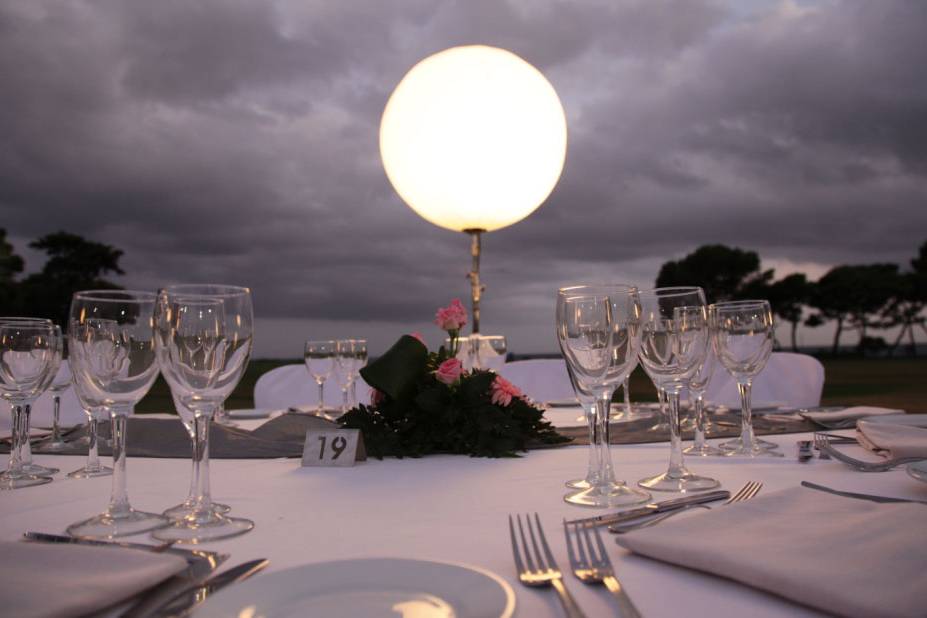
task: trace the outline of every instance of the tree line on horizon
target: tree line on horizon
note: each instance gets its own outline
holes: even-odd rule
[[[776,281],[774,269],[762,270],[759,256],[756,252],[717,244],[705,245],[679,260],[666,262],[659,271],[655,286],[698,285],[704,289],[709,303],[754,298],[768,299],[776,316],[790,324],[791,350],[798,351],[797,334],[800,325],[815,328],[831,321],[836,325],[830,354],[838,354],[843,333],[854,330],[858,336],[856,353],[886,350],[892,356],[907,336],[910,355],[916,355],[917,345],[915,334],[917,328],[927,333],[924,310],[927,305],[927,242],[923,242],[907,269],[893,263],[883,263],[834,266],[816,281],[810,281],[804,273],[794,273]],[[883,330],[901,327],[892,343],[871,335],[873,330]]]

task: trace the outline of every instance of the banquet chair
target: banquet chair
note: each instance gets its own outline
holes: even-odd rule
[[[806,408],[820,405],[821,397],[825,375],[823,365],[811,355],[786,352],[774,352],[770,356],[764,369],[753,380],[751,399],[753,405],[774,404],[794,408]],[[715,371],[706,389],[705,400],[709,403],[739,409],[741,404],[736,382],[729,373],[719,366]]]
[[[304,364],[292,364],[275,368],[261,375],[256,382],[254,389],[254,404],[256,408],[285,409],[292,406],[310,406],[318,404],[318,387],[315,381],[309,374]],[[334,373],[325,381],[324,394],[324,407],[340,409],[342,404],[342,390],[338,379]],[[366,404],[370,401],[371,388],[358,376],[356,384],[357,403]]]
[[[87,417],[84,412],[75,393],[73,386],[69,386],[66,390],[60,392],[60,402],[59,423],[61,427],[67,427],[87,423]],[[51,427],[53,420],[53,393],[49,390],[41,395],[33,404],[31,410],[30,421],[31,427]],[[0,419],[0,426],[5,430],[9,429],[10,418]],[[62,360],[62,365],[67,365],[68,360]],[[5,414],[1,416],[10,416]]]
[[[531,360],[515,361],[503,364],[496,372],[501,376],[519,388],[531,399],[542,404],[546,402],[575,399],[575,393],[570,380],[564,359],[533,359]]]

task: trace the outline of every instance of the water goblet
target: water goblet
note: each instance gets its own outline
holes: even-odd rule
[[[60,431],[60,416],[61,394],[70,387],[72,379],[68,362],[63,360],[60,364],[59,368],[53,380],[48,389],[52,393],[53,413],[52,433],[49,439],[43,446],[43,449],[54,452],[63,450],[68,447],[67,443],[61,438]]]
[[[756,438],[752,423],[751,394],[752,380],[764,368],[772,350],[774,329],[774,318],[769,302],[764,300],[745,300],[718,303],[711,306],[709,312],[714,350],[720,363],[731,375],[737,383],[741,399],[742,424],[740,437],[720,445],[726,454],[732,456],[755,457],[769,456],[782,457],[782,453],[775,450],[776,445],[767,442],[763,443]]]
[[[170,333],[171,299],[186,296],[211,298],[222,302],[225,319],[224,329],[227,349],[225,366],[214,388],[224,395],[216,413],[223,407],[224,401],[238,384],[248,364],[253,342],[253,306],[251,292],[247,287],[219,284],[175,284],[160,290],[156,314],[158,344],[156,348],[159,366],[170,389],[177,413],[191,439],[192,453],[192,467],[191,480],[187,498],[182,502],[165,510],[164,515],[175,520],[184,518],[202,509],[202,503],[199,499],[200,488],[209,484],[209,458],[201,458],[197,445],[194,411],[186,406],[177,394],[183,390],[172,368],[168,354],[168,342],[166,338]],[[213,501],[210,496],[209,509],[216,514],[225,514],[232,509],[227,505]],[[212,422],[217,422],[215,413]]]
[[[128,417],[137,403],[150,389],[159,371],[155,359],[154,309],[157,296],[153,293],[121,290],[79,291],[72,296],[68,339],[72,374],[75,381],[93,399],[100,402],[111,420],[113,469],[111,496],[107,508],[100,514],[66,527],[70,535],[81,538],[106,539],[142,533],[167,525],[168,519],[158,514],[139,511],[131,506],[127,491],[126,449]]]
[[[356,390],[356,382],[359,376],[359,370],[367,363],[367,341],[362,339],[347,339],[336,341],[338,374],[341,382],[342,396],[342,414],[357,405]]]
[[[667,420],[670,431],[670,457],[667,472],[640,480],[639,486],[658,491],[688,492],[705,490],[720,486],[717,480],[693,474],[685,467],[681,444],[679,413],[681,392],[704,358],[708,343],[708,323],[704,293],[699,287],[670,287],[641,292],[641,334],[640,359],[645,371],[658,389],[664,391],[667,399]]]
[[[640,306],[636,288],[620,285],[586,285],[559,289],[557,304],[557,335],[561,350],[573,377],[574,389],[579,398],[590,392],[595,398],[595,421],[590,449],[594,449],[594,469],[587,476],[590,487],[567,494],[564,498],[568,503],[585,506],[604,507],[622,506],[644,502],[650,499],[650,493],[627,487],[624,482],[616,480],[609,451],[608,416],[611,397],[616,387],[636,365],[639,342],[639,324]]]
[[[98,452],[98,426],[100,420],[105,420],[108,416],[103,406],[102,398],[94,399],[92,394],[85,387],[81,381],[73,380],[73,386],[78,400],[88,419],[86,435],[88,439],[88,456],[84,466],[67,474],[69,478],[79,479],[106,476],[113,474],[113,469],[100,463]],[[81,348],[76,348],[71,351],[71,355],[82,352]],[[75,325],[74,329],[82,328]]]
[[[722,450],[707,443],[706,438],[706,422],[707,418],[704,405],[704,396],[717,364],[717,359],[710,341],[710,325],[709,328],[709,342],[704,359],[686,384],[693,410],[694,424],[694,437],[693,444],[683,450],[685,455],[710,456],[719,456],[724,454]]]
[[[48,483],[53,479],[25,470],[22,458],[24,443],[28,444],[28,407],[47,388],[57,369],[62,347],[60,329],[48,321],[5,321],[0,321],[0,397],[9,403],[12,409],[12,440],[8,470],[0,474],[0,489],[15,489]]]
[[[335,369],[337,353],[337,342],[333,340],[311,340],[305,342],[304,355],[304,361],[310,375],[315,381],[318,386],[318,399],[317,415],[330,420],[334,420],[333,416],[326,413],[324,406],[324,386],[326,381]]]

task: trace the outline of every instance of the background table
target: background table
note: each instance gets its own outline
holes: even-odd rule
[[[602,513],[564,504],[565,480],[584,475],[588,456],[585,446],[532,451],[518,459],[482,459],[459,456],[435,456],[419,459],[368,460],[352,468],[301,468],[298,460],[213,460],[212,485],[214,498],[232,506],[234,513],[255,520],[255,530],[244,536],[204,546],[233,554],[225,566],[264,556],[272,561],[267,573],[306,563],[365,557],[398,557],[479,565],[504,577],[516,591],[518,616],[562,616],[554,591],[524,588],[516,579],[505,517],[510,513],[539,512],[555,556],[565,571],[569,564],[560,520]],[[733,582],[635,556],[616,546],[606,533],[607,546],[619,576],[643,614],[651,618],[688,616],[816,616],[814,611]],[[724,488],[734,491],[750,479],[764,482],[763,494],[797,485],[803,479],[840,489],[927,500],[927,485],[908,477],[903,469],[877,474],[858,473],[837,462],[816,459],[803,465],[796,460],[795,440],[811,436],[793,434],[770,438],[781,445],[786,458],[752,461],[716,458],[687,460],[693,470],[720,479]],[[60,474],[48,485],[0,493],[0,540],[17,540],[27,530],[61,533],[68,524],[99,512],[108,500],[110,479],[70,480]],[[129,459],[129,493],[135,508],[158,511],[182,501],[189,486],[190,461],[175,459]],[[612,447],[618,477],[633,481],[666,468],[667,443]],[[614,616],[615,604],[603,586],[586,586],[569,574],[564,579],[589,616]],[[83,464],[78,457],[36,456],[38,463],[60,467],[64,473]],[[674,494],[655,494],[657,500]]]

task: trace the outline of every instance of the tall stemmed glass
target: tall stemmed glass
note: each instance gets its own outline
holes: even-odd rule
[[[712,341],[719,361],[737,382],[742,404],[742,429],[740,437],[720,445],[727,455],[753,457],[767,456],[782,457],[782,453],[772,450],[776,447],[770,443],[761,443],[755,436],[752,423],[751,396],[752,380],[765,366],[773,347],[774,319],[769,302],[764,300],[746,300],[712,304],[709,312],[712,329]]]
[[[611,397],[616,387],[636,365],[639,342],[639,324],[640,306],[636,288],[616,285],[592,285],[563,288],[559,290],[557,304],[557,334],[561,350],[572,374],[577,397],[583,397],[586,392],[595,396],[595,422],[590,448],[594,450],[595,470],[586,475],[591,487],[567,494],[564,498],[569,503],[585,506],[612,507],[641,503],[651,499],[648,493],[629,487],[615,478],[609,447],[608,416]]]
[[[126,459],[127,421],[135,406],[149,390],[159,372],[155,357],[154,309],[157,297],[155,293],[117,290],[75,292],[71,303],[68,339],[73,378],[91,398],[101,403],[111,419],[113,467],[111,498],[107,509],[101,514],[69,526],[66,531],[74,537],[111,538],[141,533],[166,525],[168,520],[159,514],[137,511],[131,507],[127,491]]]
[[[314,341],[310,340],[305,342],[304,355],[304,361],[310,376],[317,382],[319,397],[317,415],[334,421],[334,417],[325,413],[324,402],[324,388],[325,382],[333,372],[336,364],[337,348],[337,342],[333,340]]]
[[[166,510],[164,514],[175,520],[171,526],[155,532],[153,536],[162,540],[194,543],[240,535],[254,527],[250,520],[225,516],[230,507],[211,501],[209,462],[209,406],[195,403],[188,379],[180,375],[181,364],[174,362],[182,357],[177,353],[171,356],[171,345],[175,346],[184,339],[177,330],[179,306],[185,303],[192,306],[218,302],[222,305],[224,344],[225,350],[222,365],[215,382],[200,395],[219,407],[237,386],[248,364],[253,343],[253,308],[251,291],[247,287],[213,284],[183,284],[169,286],[161,291],[156,319],[158,335],[158,361],[171,391],[179,416],[193,439],[193,479],[188,497],[183,503]]]
[[[0,475],[0,489],[14,489],[52,482],[50,477],[37,475],[24,469],[22,458],[23,444],[28,442],[28,407],[48,386],[57,369],[61,353],[61,338],[60,329],[49,322],[20,322],[0,321],[0,396],[12,406],[12,425],[13,435],[8,469]]]
[[[685,455],[710,456],[719,456],[725,454],[719,449],[707,444],[706,437],[706,414],[704,404],[704,396],[717,365],[717,359],[710,342],[711,336],[709,331],[709,342],[704,359],[699,365],[697,370],[688,381],[687,388],[692,405],[694,420],[694,437],[693,444],[683,450]]]
[[[590,447],[588,451],[588,463],[586,477],[579,479],[572,479],[565,482],[565,486],[574,489],[587,489],[592,487],[599,474],[600,467],[596,436],[597,429],[596,416],[596,399],[593,393],[583,390],[582,386],[577,381],[568,363],[567,372],[578,401],[583,410],[583,415],[579,420],[584,420],[588,425],[590,441]]]
[[[94,399],[92,393],[86,389],[82,381],[74,380],[73,385],[78,400],[88,419],[87,429],[88,445],[88,455],[86,463],[83,467],[68,473],[67,477],[76,479],[87,478],[92,478],[112,475],[113,469],[100,463],[98,452],[98,429],[99,421],[106,418],[106,413],[101,399]],[[80,349],[70,350],[69,358],[73,358],[74,353],[81,353]],[[69,360],[69,364],[75,361]]]
[[[64,391],[71,385],[71,375],[68,361],[63,360],[60,364],[59,368],[48,389],[52,393],[53,413],[52,433],[48,441],[44,443],[43,448],[48,451],[60,451],[68,448],[67,443],[61,438],[60,429],[60,418],[61,396]]]
[[[710,489],[720,485],[717,480],[693,474],[685,467],[681,444],[679,415],[680,393],[704,359],[707,349],[709,334],[705,297],[701,287],[670,287],[640,292],[642,309],[640,358],[645,371],[658,389],[664,391],[669,405],[667,410],[671,450],[668,468],[665,473],[640,480],[638,485],[658,491],[689,492]]]
[[[359,375],[359,370],[367,363],[367,341],[362,339],[347,339],[336,341],[338,373],[341,380],[342,394],[342,413],[346,412],[352,407],[357,405],[356,390],[356,382]]]

